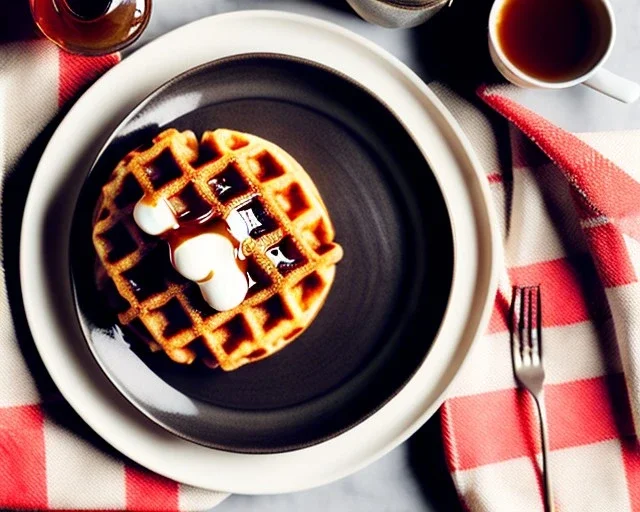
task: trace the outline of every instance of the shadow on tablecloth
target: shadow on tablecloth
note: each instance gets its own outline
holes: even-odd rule
[[[419,64],[415,70],[426,81],[436,81],[444,83],[450,88],[467,99],[476,98],[476,90],[479,85],[504,81],[492,63],[488,47],[488,23],[489,13],[494,0],[454,0],[450,6],[444,8],[425,24],[411,30],[412,42],[415,47],[415,57]]]
[[[427,503],[431,505],[434,511],[451,512],[464,512],[460,503],[452,480],[449,474],[444,454],[440,424],[440,414],[436,413],[423,427],[408,440],[409,456],[409,465],[414,474]]]
[[[15,41],[23,41],[40,37],[31,15],[29,4],[29,0],[14,0],[8,5],[2,5],[2,16],[0,16],[0,44]]]

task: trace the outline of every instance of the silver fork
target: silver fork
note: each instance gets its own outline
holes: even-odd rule
[[[554,512],[551,481],[548,466],[548,434],[544,398],[543,385],[545,376],[542,359],[542,315],[540,285],[536,286],[514,287],[513,292],[511,328],[512,358],[515,377],[519,384],[528,391],[534,399],[538,411],[541,435],[542,464],[545,512]]]

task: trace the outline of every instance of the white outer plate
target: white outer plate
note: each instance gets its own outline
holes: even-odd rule
[[[345,476],[369,464],[405,440],[437,410],[478,333],[486,328],[496,288],[497,242],[488,189],[467,139],[436,97],[414,73],[389,54],[368,41],[333,24],[298,15],[269,11],[245,11],[206,18],[178,29],[144,47],[106,73],[78,100],[51,138],[35,174],[25,210],[21,242],[21,283],[27,316],[39,353],[58,388],[81,417],[105,440],[134,461],[176,481],[208,489],[251,494],[289,492],[321,485]],[[279,454],[258,455],[224,452],[193,444],[164,431],[132,407],[113,387],[90,354],[75,317],[70,290],[67,246],[72,212],[79,189],[96,152],[121,119],[157,86],[190,68],[215,59],[250,52],[275,52],[309,59],[343,72],[378,95],[402,120],[428,160],[442,188],[453,221],[456,263],[450,302],[440,331],[423,365],[407,385],[379,411],[344,434],[310,448]]]

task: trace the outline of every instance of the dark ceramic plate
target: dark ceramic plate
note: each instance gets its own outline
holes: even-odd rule
[[[143,413],[173,433],[197,443],[234,452],[262,453],[294,450],[326,440],[358,424],[385,404],[412,376],[427,355],[447,307],[453,269],[452,228],[442,194],[427,162],[404,127],[378,99],[343,75],[313,63],[283,56],[251,54],[215,61],[178,76],[148,97],[115,131],[90,172],[76,208],[71,241],[72,278],[80,322],[91,350],[104,371],[124,396]],[[92,283],[95,254],[91,241],[91,214],[103,183],[119,159],[166,127],[195,130],[196,134],[222,127],[249,132],[277,143],[297,159],[312,177],[326,203],[345,254],[324,307],[309,329],[289,346],[269,358],[229,373],[197,366],[180,366],[162,355],[134,349],[136,340],[124,339]]]

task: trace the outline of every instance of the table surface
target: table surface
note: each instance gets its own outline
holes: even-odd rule
[[[455,0],[451,6],[420,27],[409,30],[389,30],[369,24],[356,17],[344,0],[155,0],[153,14],[149,27],[134,49],[162,34],[191,21],[217,13],[254,8],[284,10],[306,14],[338,23],[372,40],[405,62],[426,81],[439,80],[470,98],[477,84],[484,80],[496,80],[496,74],[489,60],[486,39],[486,25],[492,0]],[[436,416],[408,441],[364,470],[332,484],[308,491],[274,496],[232,496],[216,508],[216,512],[237,512],[338,511],[361,512],[391,511],[395,512],[460,511],[453,486],[446,470],[440,438],[439,422]],[[633,105],[624,105],[582,86],[560,91],[524,91],[522,102],[564,128],[576,132],[587,132],[640,128],[640,102]],[[640,26],[640,0],[613,0],[618,30],[617,41],[607,66],[612,71],[640,82],[640,40],[637,36]]]

